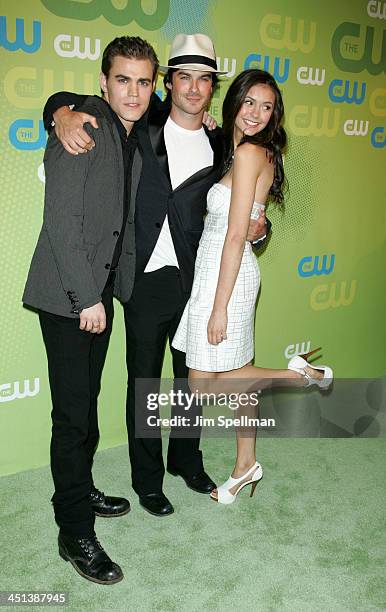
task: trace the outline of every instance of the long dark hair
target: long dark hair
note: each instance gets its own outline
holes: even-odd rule
[[[287,141],[286,133],[282,125],[284,114],[284,107],[280,90],[273,76],[267,72],[259,69],[248,69],[239,74],[234,80],[227,91],[222,107],[223,121],[222,126],[225,138],[226,148],[225,167],[224,174],[232,162],[234,151],[234,131],[235,121],[241,107],[251,87],[258,84],[264,84],[269,86],[275,94],[274,110],[268,124],[263,130],[252,136],[248,135],[243,136],[240,143],[249,142],[266,148],[272,155],[274,166],[274,179],[269,194],[274,202],[282,203],[284,198],[283,193],[286,183],[283,164],[282,153]]]

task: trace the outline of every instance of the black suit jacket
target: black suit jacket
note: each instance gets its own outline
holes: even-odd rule
[[[156,244],[166,215],[168,216],[169,225],[180,270],[184,291],[190,292],[193,279],[195,258],[199,242],[203,229],[207,195],[209,189],[221,176],[224,158],[224,143],[220,128],[210,131],[205,128],[213,153],[213,165],[200,170],[173,190],[170,179],[167,154],[164,137],[164,127],[169,115],[169,107],[161,110],[151,107],[147,122],[137,130],[142,158],[142,173],[138,188],[135,207],[136,269],[137,275],[143,272]],[[189,155],[189,151],[180,153]]]

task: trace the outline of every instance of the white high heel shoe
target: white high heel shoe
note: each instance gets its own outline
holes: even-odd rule
[[[288,369],[298,372],[307,379],[305,387],[308,387],[315,384],[323,390],[327,390],[333,382],[333,370],[327,366],[321,366],[315,367],[310,364],[307,360],[311,355],[322,349],[320,347],[308,353],[296,356],[290,359],[288,363]],[[321,379],[313,378],[304,368],[310,368],[313,370],[323,372],[323,378]]]
[[[230,504],[234,502],[238,493],[239,493],[244,486],[252,484],[250,496],[251,498],[253,496],[257,483],[263,477],[263,471],[261,466],[257,461],[246,473],[239,478],[235,478],[231,477],[219,487],[217,489],[217,498],[210,494],[210,496],[213,500],[223,504]],[[230,489],[231,489],[242,482],[242,485],[237,490],[235,494],[230,493]],[[244,482],[243,481],[249,474],[250,478]]]

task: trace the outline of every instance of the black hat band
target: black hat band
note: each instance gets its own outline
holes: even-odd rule
[[[180,55],[182,56],[175,57],[169,60],[168,65],[170,67],[181,64],[201,64],[206,65],[216,70],[217,70],[217,66],[216,61],[209,58],[205,56],[197,55]]]

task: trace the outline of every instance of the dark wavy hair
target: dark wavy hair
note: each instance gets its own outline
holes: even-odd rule
[[[274,179],[269,194],[272,200],[279,203],[283,202],[284,197],[283,193],[286,187],[286,182],[283,164],[282,153],[287,141],[286,133],[282,125],[284,114],[284,107],[281,93],[273,76],[267,72],[259,69],[247,69],[238,75],[231,84],[226,94],[222,107],[223,121],[222,127],[224,132],[226,147],[226,153],[224,174],[231,165],[234,152],[234,132],[235,120],[246,97],[251,87],[258,84],[264,84],[269,86],[275,95],[274,109],[269,122],[263,130],[252,136],[244,134],[239,144],[247,142],[264,147],[271,153],[274,165]]]
[[[101,70],[106,77],[108,77],[114,57],[121,56],[132,59],[150,60],[153,70],[153,82],[155,80],[159,66],[159,60],[152,46],[145,40],[139,37],[123,36],[116,38],[109,43],[104,50],[102,58]]]

